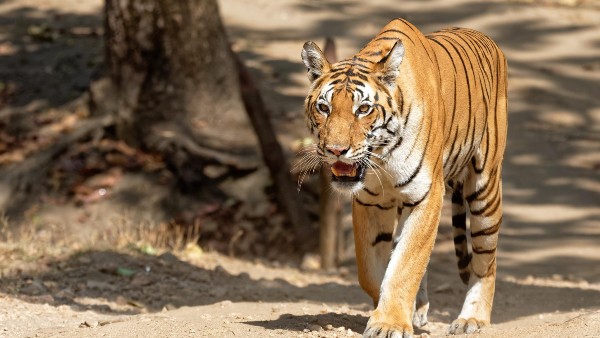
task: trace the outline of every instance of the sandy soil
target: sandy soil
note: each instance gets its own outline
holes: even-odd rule
[[[497,41],[509,58],[510,112],[509,140],[504,171],[505,224],[501,234],[498,262],[498,279],[492,326],[473,336],[486,337],[600,337],[600,117],[600,7],[593,1],[526,1],[405,1],[397,4],[386,1],[311,1],[221,0],[221,10],[234,47],[259,78],[285,145],[306,135],[300,106],[308,86],[298,53],[305,40],[323,41],[325,36],[335,37],[342,58],[355,52],[390,19],[403,16],[426,32],[452,25],[483,30]],[[360,336],[368,319],[371,303],[358,286],[352,262],[333,272],[303,271],[296,264],[236,259],[190,247],[177,253],[149,253],[98,246],[83,251],[57,254],[29,260],[16,252],[4,262],[0,284],[0,337],[300,337],[333,337]],[[41,59],[54,55],[56,68],[89,62],[98,56],[99,44],[94,32],[100,24],[101,0],[0,0],[0,34],[10,42],[0,45],[0,73],[11,75],[22,61],[14,53],[29,53]],[[460,310],[465,291],[456,271],[447,209],[430,266],[430,323],[415,334],[443,337],[447,326]],[[59,19],[66,26],[83,27],[76,43],[84,44],[83,52],[73,56],[66,45],[63,54],[27,47],[26,33],[8,30],[14,19],[36,24]],[[90,71],[71,75],[79,80],[67,94],[47,90],[41,99],[23,96],[12,105],[32,110],[64,103],[52,101],[57,97],[74,99],[89,80]],[[35,69],[36,62],[22,81],[35,81],[36,76],[52,78],[52,69]]]

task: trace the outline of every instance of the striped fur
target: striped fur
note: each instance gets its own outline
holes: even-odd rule
[[[426,36],[405,20],[397,19],[385,26],[381,32],[352,58],[330,64],[315,44],[307,41],[301,54],[312,82],[305,106],[308,127],[318,140],[316,150],[321,159],[344,172],[334,171],[333,187],[352,196],[354,233],[360,285],[372,298],[376,307],[367,325],[364,337],[410,337],[414,327],[427,323],[426,267],[434,244],[444,195],[447,191],[452,197],[452,220],[459,274],[469,288],[460,316],[450,325],[449,334],[469,333],[489,324],[495,286],[497,238],[502,219],[501,170],[507,130],[507,67],[504,55],[492,40],[480,32],[459,28],[446,29]],[[467,231],[467,207],[470,213],[470,232]]]

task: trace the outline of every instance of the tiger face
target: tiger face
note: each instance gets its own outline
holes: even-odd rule
[[[404,51],[403,44],[399,41],[377,64],[358,57],[332,64],[327,61],[322,52],[313,42],[305,43],[302,53],[302,59],[308,70],[308,75],[312,83],[310,92],[305,102],[305,113],[309,128],[317,140],[316,150],[322,161],[328,163],[331,167],[333,187],[340,192],[354,193],[361,189],[368,169],[379,167],[392,150],[401,142],[403,125],[399,107],[402,101],[396,83]]]

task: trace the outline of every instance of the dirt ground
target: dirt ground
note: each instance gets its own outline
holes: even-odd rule
[[[472,336],[481,337],[600,337],[600,91],[600,5],[595,1],[560,0],[470,1],[319,1],[221,0],[221,12],[234,47],[257,76],[272,112],[282,143],[291,150],[293,142],[306,136],[301,106],[308,84],[300,58],[300,49],[305,39],[321,43],[327,35],[335,38],[341,58],[352,55],[393,17],[404,17],[427,33],[450,25],[480,29],[497,41],[509,59],[509,138],[504,170],[504,224],[501,232],[498,261],[498,280],[491,326]],[[349,259],[340,269],[328,272],[301,269],[296,259],[247,259],[230,257],[188,244],[171,253],[124,239],[125,245],[111,246],[105,239],[115,234],[68,240],[70,229],[38,228],[27,237],[4,241],[0,249],[0,337],[340,337],[361,336],[371,309],[370,301],[358,286],[354,264]],[[0,104],[0,123],[27,120],[27,114],[45,114],[76,99],[85,91],[102,51],[100,35],[102,0],[0,0]],[[458,315],[466,291],[456,271],[449,215],[446,208],[429,269],[430,323],[415,332],[422,337],[444,336],[449,323]],[[100,227],[107,209],[87,209],[84,218],[73,205],[69,217],[45,212],[42,216],[84,228]],[[46,225],[35,216],[30,222]],[[43,88],[25,85],[43,82]],[[11,197],[0,192],[0,201]]]

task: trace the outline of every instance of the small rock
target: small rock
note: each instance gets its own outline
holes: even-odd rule
[[[237,277],[237,278],[245,280],[249,280],[251,279],[249,274],[247,272],[244,272],[240,273]]]
[[[40,281],[36,280],[33,280],[30,284],[20,289],[20,292],[26,294],[26,295],[35,296],[39,295],[47,291]]]
[[[86,283],[86,287],[91,289],[108,290],[114,291],[117,290],[117,287],[113,285],[106,282],[93,280],[88,280]]]
[[[300,266],[302,270],[306,270],[308,271],[313,270],[317,270],[321,268],[320,258],[319,255],[308,253],[306,254],[305,254],[302,260],[301,266]]]
[[[158,256],[159,263],[162,265],[170,265],[174,263],[178,263],[181,261],[175,255],[169,252],[166,252]]]
[[[220,265],[218,265],[214,268],[214,272],[220,274],[228,274],[227,271],[227,270]]]
[[[344,326],[342,326],[335,329],[335,330],[340,332],[344,332],[346,330]]]
[[[46,281],[42,282],[42,284],[45,288],[52,290],[55,290],[58,286],[58,284],[54,281]]]
[[[167,303],[163,308],[162,310],[163,312],[172,311],[176,309],[177,309],[177,307],[171,303]]]
[[[320,325],[312,324],[308,326],[307,329],[311,331],[315,331],[318,332],[323,331],[323,329]]]
[[[80,327],[87,327],[94,328],[98,326],[99,324],[100,323],[96,320],[87,320],[81,324]]]
[[[87,265],[91,263],[92,263],[92,259],[89,257],[84,256],[80,256],[77,260],[78,262],[82,264]]]
[[[230,300],[225,300],[221,302],[220,303],[220,307],[224,308],[223,307],[232,305],[232,301]]]
[[[325,330],[330,331],[334,330],[334,328],[331,324],[327,324],[326,326],[325,324]]]
[[[145,286],[153,283],[154,282],[152,277],[146,274],[136,274],[133,279],[132,279],[130,284],[133,286]]]
[[[304,329],[303,332],[306,333],[310,332],[310,330],[308,329]]]

